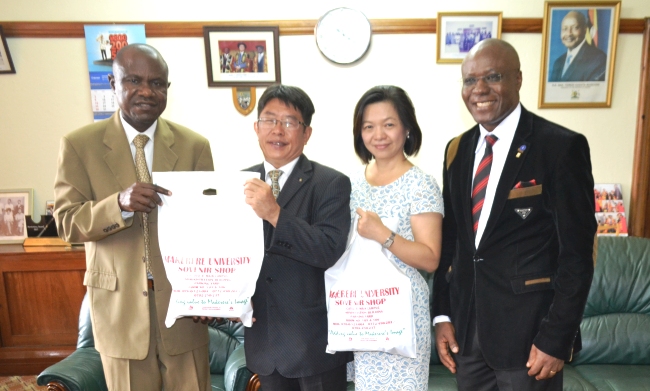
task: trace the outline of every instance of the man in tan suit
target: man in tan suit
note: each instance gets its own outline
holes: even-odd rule
[[[159,52],[147,45],[130,45],[120,50],[114,62],[113,74],[109,79],[120,108],[111,118],[82,128],[67,135],[61,141],[55,189],[55,217],[59,234],[67,242],[85,242],[87,266],[84,282],[88,290],[96,349],[100,352],[109,390],[123,391],[206,390],[210,388],[208,361],[208,337],[207,326],[187,318],[180,319],[169,329],[164,324],[172,288],[166,276],[158,243],[157,206],[162,204],[159,193],[170,196],[172,192],[141,179],[152,171],[189,171],[214,170],[209,141],[186,128],[159,117],[166,107],[168,80],[168,67]],[[138,140],[142,135],[148,136],[143,146]]]

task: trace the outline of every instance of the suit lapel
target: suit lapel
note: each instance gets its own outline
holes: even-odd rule
[[[301,187],[305,185],[312,177],[312,167],[311,162],[307,159],[305,155],[301,155],[299,159],[283,187],[278,197],[277,201],[280,206],[284,208],[289,202],[294,197]]]
[[[120,111],[118,110],[110,118],[104,134],[103,142],[109,150],[103,157],[105,162],[113,174],[122,189],[126,189],[137,181],[137,177],[133,157],[131,151],[130,146],[120,120]]]
[[[461,160],[461,166],[460,170],[461,174],[461,179],[458,183],[462,184],[461,189],[460,199],[466,203],[466,206],[462,208],[464,212],[465,227],[467,228],[467,234],[469,238],[474,238],[472,208],[472,185],[474,173],[473,171],[476,147],[478,143],[478,139],[480,135],[480,130],[477,124],[470,132],[470,136],[468,140],[465,144],[461,156],[466,156],[467,158]]]
[[[523,145],[526,145],[526,150],[530,150],[530,142],[527,141],[532,133],[532,117],[528,111],[522,106],[520,120],[507,155],[503,170],[500,176],[491,210],[479,247],[480,248],[496,227],[498,221],[507,201],[510,191],[516,183],[516,178],[529,153],[524,153],[518,158],[516,157],[518,149]]]
[[[584,63],[585,51],[586,51],[585,46],[587,45],[586,41],[575,56],[564,75],[563,74],[563,79],[569,81],[576,80],[580,78],[573,74],[579,71],[578,64]]]
[[[175,141],[174,136],[166,122],[161,118],[159,118],[157,124],[156,131],[154,135],[154,153],[152,171],[157,171],[162,172],[173,171],[177,161],[178,157],[171,148]]]

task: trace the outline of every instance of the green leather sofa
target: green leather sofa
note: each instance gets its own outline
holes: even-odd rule
[[[581,332],[583,348],[564,368],[564,391],[650,391],[650,239],[625,237],[599,237],[597,259],[594,277],[581,326]],[[457,390],[455,378],[447,369],[440,364],[435,346],[432,346],[432,351],[428,391],[448,391]],[[349,391],[355,390],[351,382],[348,386]]]
[[[87,294],[82,303],[79,320],[79,332],[77,348],[69,357],[45,369],[37,378],[38,385],[48,386],[48,391],[108,391],[104,376],[99,353],[95,350]],[[243,343],[244,339],[244,325],[228,321],[218,323],[214,320],[208,328],[210,338],[209,357],[212,391],[246,391],[249,382],[253,383],[255,379],[251,380],[252,373],[246,368]]]

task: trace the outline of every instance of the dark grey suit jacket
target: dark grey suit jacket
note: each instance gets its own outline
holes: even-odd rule
[[[499,180],[493,204],[484,233],[477,249],[475,245],[472,219],[471,193],[475,150],[480,132],[478,125],[459,136],[456,154],[448,144],[443,175],[443,193],[445,212],[441,261],[435,277],[433,316],[449,315],[455,327],[461,355],[470,349],[476,325],[483,355],[492,369],[524,369],[533,343],[542,351],[560,359],[569,360],[573,352],[580,349],[579,327],[593,275],[593,253],[596,224],[589,146],[585,137],[533,114],[522,108],[521,116]],[[515,188],[518,182],[527,182],[536,181],[536,186]],[[519,148],[524,151],[517,157]]]
[[[553,69],[549,81],[552,82],[577,81],[604,81],[605,79],[607,56],[601,49],[585,43],[579,51],[576,56],[567,69],[566,73],[562,74],[567,55],[566,52],[554,62]]]
[[[282,376],[294,378],[310,376],[325,372],[352,360],[349,352],[330,354],[325,353],[327,342],[327,314],[325,298],[324,271],[336,263],[345,250],[350,224],[350,201],[351,185],[348,177],[332,169],[309,160],[302,154],[282,189],[277,201],[282,209],[276,227],[264,220],[265,255],[253,298],[255,324],[245,330],[245,350],[248,368],[259,375],[269,375],[277,369]],[[256,171],[265,177],[264,165],[260,164],[245,170]]]

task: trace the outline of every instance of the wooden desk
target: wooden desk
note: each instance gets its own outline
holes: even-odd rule
[[[39,247],[25,248],[19,245],[0,245],[0,376],[38,374],[44,369],[68,356],[76,347],[78,328],[78,319],[81,303],[86,290],[82,283],[86,265],[84,247]]]

